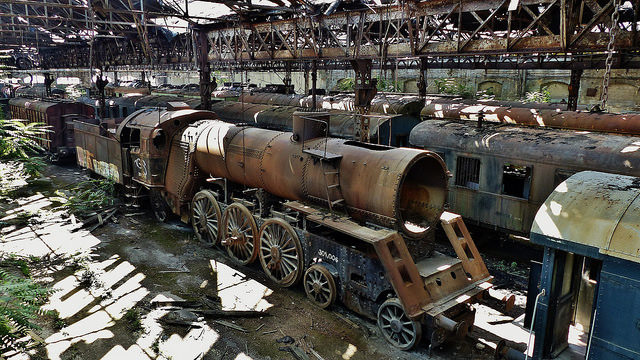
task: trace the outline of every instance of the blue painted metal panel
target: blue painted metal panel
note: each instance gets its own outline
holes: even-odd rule
[[[530,240],[532,243],[551,248],[573,253],[579,255],[601,260],[604,259],[605,255],[601,254],[598,248],[581,244],[558,239],[536,233],[530,233]]]
[[[600,279],[597,304],[597,313],[592,341],[593,355],[602,354],[602,356],[592,358],[614,359],[621,358],[640,359],[640,264],[606,256],[604,261]]]

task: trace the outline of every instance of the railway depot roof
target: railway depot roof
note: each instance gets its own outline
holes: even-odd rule
[[[537,234],[550,238],[559,243],[572,243],[584,245],[598,249],[599,253],[640,263],[640,178],[590,171],[585,171],[576,174],[561,183],[547,199],[537,212],[531,231],[534,243]]]

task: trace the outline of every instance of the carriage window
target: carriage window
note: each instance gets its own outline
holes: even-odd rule
[[[455,185],[466,187],[474,190],[478,190],[479,186],[480,161],[479,159],[463,157],[458,157],[456,164],[456,178]]]
[[[514,165],[506,163],[503,167],[502,194],[528,199],[529,197],[531,182],[531,167]]]
[[[554,187],[556,187],[561,183],[566,180],[576,172],[574,172],[569,170],[557,169],[556,169],[554,177]]]

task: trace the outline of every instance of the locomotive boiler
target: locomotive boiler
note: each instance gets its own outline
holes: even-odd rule
[[[339,301],[357,313],[377,320],[384,337],[397,348],[409,349],[425,338],[435,347],[451,336],[464,336],[473,325],[474,312],[470,304],[486,293],[492,279],[459,216],[441,217],[447,192],[448,173],[442,159],[435,153],[424,150],[387,147],[328,137],[327,113],[294,113],[293,132],[267,130],[219,121],[213,112],[192,110],[182,104],[170,103],[167,110],[146,109],[135,112],[118,125],[77,123],[78,163],[135,190],[135,194],[148,194],[154,212],[161,221],[174,214],[192,225],[199,240],[222,247],[233,261],[244,266],[258,260],[267,277],[280,286],[289,287],[301,282],[310,300],[324,309]],[[428,236],[440,219],[449,235],[457,258],[435,252]]]

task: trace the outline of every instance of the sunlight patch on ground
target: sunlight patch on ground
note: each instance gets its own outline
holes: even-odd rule
[[[521,344],[526,345],[529,339],[529,330],[523,327],[524,314],[516,319],[503,314],[496,310],[484,305],[477,304],[478,308],[475,318],[474,326],[493,334],[497,337]],[[532,335],[531,344],[534,344],[534,338]],[[494,343],[489,344],[485,342],[488,346],[495,345]]]
[[[111,359],[115,360],[124,359],[163,359],[193,359],[202,358],[209,350],[219,338],[219,334],[204,322],[200,322],[183,337],[176,334],[171,334],[166,340],[161,340],[163,328],[159,321],[162,317],[169,313],[169,310],[161,309],[154,309],[141,321],[145,331],[137,340],[135,344],[126,349],[120,345],[113,347],[102,359]]]
[[[45,340],[47,352],[50,358],[57,359],[74,343],[82,341],[89,344],[99,339],[113,338],[114,334],[108,329],[115,325],[115,321],[121,319],[125,312],[133,307],[150,292],[139,283],[146,277],[142,273],[138,273],[110,291],[110,296],[103,297],[112,286],[126,278],[135,268],[126,261],[120,263],[111,270],[105,272],[104,269],[112,265],[118,260],[117,255],[105,261],[88,265],[88,270],[81,270],[57,283],[53,287],[60,290],[49,301],[45,308],[60,311],[60,318],[69,318],[83,310],[92,303],[99,302],[88,311],[89,315],[62,329]],[[86,271],[92,271],[95,275],[97,293],[81,287],[80,281],[82,274]]]
[[[221,300],[221,305],[223,310],[247,310],[264,311],[273,306],[264,298],[274,293],[271,289],[255,280],[249,278],[244,274],[216,260],[210,260],[210,265],[217,282],[218,295]]]

